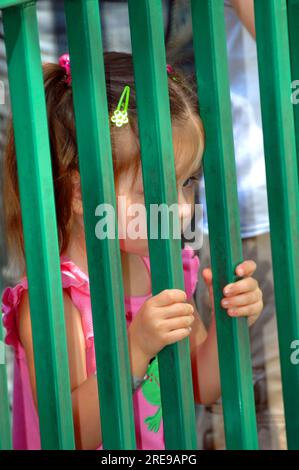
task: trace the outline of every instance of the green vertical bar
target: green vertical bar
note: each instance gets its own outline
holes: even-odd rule
[[[281,366],[288,449],[299,449],[299,368],[291,362],[291,343],[299,337],[299,198],[293,110],[290,97],[291,93],[291,80],[286,0],[257,0],[255,4],[256,28],[258,52],[264,141],[266,165],[273,265]]]
[[[11,450],[12,448],[10,418],[9,403],[8,398],[7,379],[6,366],[5,349],[5,345],[3,339],[3,334],[2,319],[0,322],[0,450]]]
[[[99,0],[65,0],[65,6],[73,82],[74,102],[84,209],[84,216],[90,283],[97,369],[99,378],[98,383],[103,443],[105,449],[132,449],[136,448],[130,372],[122,280],[121,262],[117,232],[115,239],[107,238],[100,240],[96,237],[95,228],[98,219],[95,212],[98,205],[104,203],[116,208],[108,110],[100,23]],[[115,225],[117,229],[117,221],[115,216]]]
[[[224,11],[224,0],[192,0],[192,12],[194,45],[200,109],[206,133],[206,146],[204,158],[204,174],[206,186],[207,205],[215,303],[218,345],[226,442],[227,449],[256,449],[258,445],[254,400],[249,336],[246,318],[237,319],[229,318],[225,310],[221,308],[220,303],[224,286],[236,279],[234,272],[236,267],[242,260],[242,248],[241,243],[236,178],[228,72]]]
[[[161,0],[129,0],[129,10],[137,101],[143,177],[148,226],[148,235],[150,235],[150,204],[177,204],[177,196],[171,124],[166,66],[162,9]],[[191,371],[189,338],[166,347],[158,354],[165,439],[166,449],[196,449],[195,413]],[[154,295],[167,288],[177,288],[184,289],[184,284],[181,254],[181,241],[173,238],[173,228],[171,224],[169,239],[149,239],[149,245],[152,281],[152,291]]]
[[[27,274],[29,283],[29,293],[36,375],[41,442],[44,449],[74,449],[72,410],[63,306],[56,220],[47,121],[38,34],[35,2],[30,2],[25,5],[9,8],[3,11],[3,19],[14,127],[23,225],[25,244]]]
[[[23,4],[24,4],[29,0],[0,0],[0,9],[3,9],[8,7],[15,6]]]
[[[299,101],[299,95],[298,91],[299,87],[299,27],[298,29],[299,21],[299,0],[287,0],[288,21],[289,39],[290,50],[291,66],[291,76],[292,82],[295,81],[294,88],[290,88],[292,92],[296,92],[294,97],[298,103],[293,103],[294,115],[295,131],[296,143],[298,172],[299,170]]]

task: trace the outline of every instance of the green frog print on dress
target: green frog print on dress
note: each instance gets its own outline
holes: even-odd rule
[[[162,417],[161,397],[160,392],[160,384],[158,366],[158,361],[156,357],[148,367],[147,372],[148,377],[146,381],[142,385],[142,391],[145,398],[151,405],[159,407],[155,414],[147,417],[144,421],[147,426],[149,431],[158,432],[161,423]]]

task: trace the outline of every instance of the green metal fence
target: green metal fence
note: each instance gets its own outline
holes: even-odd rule
[[[3,18],[17,156],[33,336],[42,449],[74,449],[73,424],[58,247],[48,133],[36,13],[36,2],[0,0]],[[68,39],[72,66],[73,88],[85,225],[98,376],[103,442],[104,449],[132,449],[136,448],[119,245],[117,240],[98,240],[95,235],[95,207],[104,201],[116,207],[98,0],[65,0]],[[216,317],[226,441],[227,449],[258,449],[248,328],[246,319],[234,319],[224,315],[220,305],[224,285],[235,280],[234,269],[242,259],[225,34],[223,0],[191,0],[197,83],[206,137],[204,166],[216,310]],[[256,0],[255,6],[268,193],[279,339],[288,445],[290,449],[299,449],[299,368],[290,363],[290,343],[299,336],[299,199],[294,118],[298,129],[298,112],[290,102],[291,80],[299,79],[299,48],[296,21],[299,16],[299,0]],[[134,67],[146,205],[177,202],[161,0],[128,0]],[[189,343],[188,338],[161,351],[158,356],[166,449],[196,449],[195,411],[192,385]],[[180,240],[170,239],[149,240],[153,295],[166,288],[184,288]],[[11,448],[5,365],[0,365],[0,449]],[[154,181],[146,176],[156,174]]]

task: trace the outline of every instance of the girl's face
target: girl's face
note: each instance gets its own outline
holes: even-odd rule
[[[119,175],[116,191],[116,197],[118,209],[118,227],[121,250],[143,256],[148,256],[147,223],[141,165],[136,176],[132,168]],[[195,189],[199,181],[199,172],[203,151],[203,138],[199,121],[195,118],[186,126],[185,131],[174,127],[173,132],[176,176],[177,188],[178,210],[181,228],[182,232],[190,222],[194,211],[194,205]]]
[[[199,172],[202,158],[204,137],[200,119],[196,116],[189,119],[184,126],[173,127],[173,137],[177,191],[178,209],[181,231],[183,231],[190,222],[194,211],[194,203],[195,189],[199,179]],[[148,256],[147,223],[141,165],[136,175],[132,167],[122,172],[118,177],[116,192],[117,213],[118,221],[118,233],[121,250],[141,256]],[[79,172],[74,177],[74,194],[72,207],[76,222],[73,226],[78,228],[77,232],[84,233],[83,212]],[[118,139],[118,144],[122,144],[127,154],[133,152],[134,148],[129,146],[124,140]]]

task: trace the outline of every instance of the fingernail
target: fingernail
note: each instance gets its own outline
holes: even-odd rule
[[[222,300],[222,305],[224,306],[226,306],[230,303],[226,300]]]
[[[242,268],[238,268],[238,273],[239,275],[243,275],[244,274],[244,270]]]
[[[231,288],[230,287],[226,287],[224,290],[224,294],[228,294],[230,292]]]
[[[228,314],[231,316],[236,316],[237,314],[237,312],[236,311],[232,311],[228,310]]]

